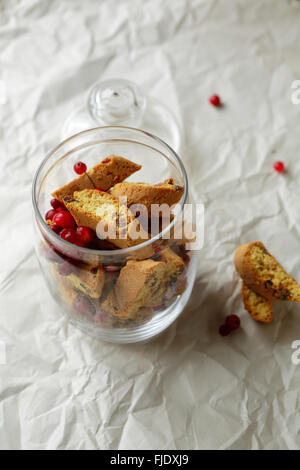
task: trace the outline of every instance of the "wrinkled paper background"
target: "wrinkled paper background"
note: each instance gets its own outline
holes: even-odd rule
[[[282,302],[275,306],[275,322],[266,326],[255,323],[242,308],[240,282],[234,270],[233,255],[237,244],[258,239],[263,241],[293,275],[300,280],[300,145],[300,107],[291,103],[291,82],[300,78],[300,2],[293,0],[212,0],[76,1],[1,0],[0,5],[0,79],[6,83],[6,103],[0,104],[0,238],[0,346],[6,345],[6,358],[0,354],[0,449],[296,449],[300,447],[299,410],[300,367],[292,363],[292,342],[300,338],[300,306]],[[31,184],[34,172],[47,151],[59,142],[62,124],[72,111],[85,100],[87,91],[98,80],[116,76],[132,79],[146,92],[167,103],[184,123],[186,143],[182,153],[197,200],[206,202],[205,244],[200,256],[198,281],[188,307],[178,321],[152,343],[121,346],[97,342],[66,323],[48,293],[32,248]],[[219,337],[218,328],[225,316],[231,313],[241,315],[242,329],[228,338]],[[218,92],[226,105],[218,111],[207,103],[209,95]],[[284,160],[289,170],[284,176],[271,171],[276,159]]]

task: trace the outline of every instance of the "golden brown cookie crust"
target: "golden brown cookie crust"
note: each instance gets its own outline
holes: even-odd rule
[[[251,288],[246,285],[244,281],[242,283],[242,296],[245,309],[249,313],[251,317],[257,321],[264,323],[269,323],[273,320],[272,304],[271,300],[269,300],[254,292]]]
[[[116,236],[110,238],[108,233],[106,240],[119,248],[125,248],[137,245],[144,242],[149,239],[149,235],[141,228],[139,232],[139,238],[133,238],[133,231],[137,222],[131,213],[125,206],[120,209],[122,216],[120,220],[119,215],[119,201],[108,193],[95,190],[84,190],[79,192],[75,192],[72,197],[68,197],[63,199],[64,204],[74,218],[78,226],[86,226],[97,232],[97,225],[100,223],[107,227],[111,226]]]
[[[62,202],[65,197],[68,197],[73,196],[74,191],[80,191],[84,189],[93,189],[94,187],[93,183],[87,175],[88,174],[84,174],[82,175],[58,189],[52,193],[52,196]]]
[[[101,162],[97,164],[87,172],[58,189],[51,194],[51,195],[62,202],[64,197],[73,196],[75,191],[80,191],[86,189],[100,188],[105,191],[109,189],[114,185],[122,181],[141,168],[141,166],[120,156],[110,155]]]
[[[170,207],[179,202],[184,192],[184,188],[178,185],[166,183],[161,183],[157,185],[151,185],[144,183],[123,182],[115,185],[110,191],[113,196],[117,198],[121,196],[127,196],[127,204],[129,208],[133,205],[139,205],[141,204],[146,207],[149,218],[151,215],[151,206],[155,204],[160,205],[165,204]]]
[[[121,182],[140,169],[141,165],[135,163],[120,156],[111,155],[98,164],[97,164],[87,172],[88,175],[95,187],[101,188],[105,191],[109,189],[114,185]]]
[[[161,253],[160,258],[165,264],[163,279],[159,288],[155,294],[149,300],[146,305],[150,307],[156,307],[162,304],[164,300],[164,296],[167,290],[173,286],[173,297],[177,296],[177,289],[178,285],[175,285],[186,267],[181,257],[176,254],[171,248],[165,248]]]
[[[77,263],[74,267],[74,271],[68,275],[64,276],[60,275],[56,264],[54,264],[51,270],[53,277],[57,280],[59,284],[63,284],[72,289],[79,291],[92,298],[97,299],[101,297],[102,292],[105,281],[105,273],[101,265],[98,266],[94,265],[89,265],[85,263]]]
[[[261,242],[257,241],[251,243],[242,245],[237,248],[234,259],[235,266],[237,271],[243,280],[253,291],[270,300],[288,300],[296,302],[300,302],[300,287],[296,280],[288,275],[283,268],[271,254],[269,253]],[[267,276],[265,271],[262,275],[251,257],[254,248],[257,248],[261,254],[262,258],[264,255],[266,259],[266,267],[268,262],[273,265],[273,270],[278,269],[282,273],[283,279],[283,283],[275,282],[274,273],[271,268]]]
[[[165,267],[165,262],[149,260],[137,261],[131,260],[127,262],[126,266],[121,269],[119,277],[113,289],[109,294],[107,298],[101,305],[102,309],[115,316],[122,318],[135,318],[141,307],[145,306],[147,302],[154,292],[159,288],[163,278]]]

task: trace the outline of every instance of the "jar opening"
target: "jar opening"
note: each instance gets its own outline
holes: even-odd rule
[[[50,159],[65,146],[70,145],[73,141],[77,150],[76,140],[86,137],[92,136],[96,133],[102,131],[106,131],[110,132],[119,130],[120,132],[127,131],[132,134],[133,139],[117,138],[101,138],[101,142],[130,142],[133,144],[139,144],[151,148],[170,161],[170,158],[160,150],[154,147],[155,143],[159,144],[165,151],[171,154],[178,167],[183,180],[184,192],[182,197],[178,204],[180,207],[170,224],[163,228],[163,230],[153,237],[137,245],[125,248],[113,250],[102,250],[76,246],[76,250],[80,253],[88,255],[115,256],[124,255],[141,250],[151,245],[161,239],[169,232],[179,219],[183,211],[187,199],[188,189],[188,184],[187,175],[183,163],[175,151],[166,143],[158,137],[139,129],[123,126],[104,126],[86,130],[78,133],[70,137],[62,142],[47,154],[37,170],[33,181],[32,194],[32,198],[34,210],[37,220],[50,242],[54,244],[58,242],[68,248],[74,246],[52,231],[45,221],[43,216],[40,211],[38,200],[41,187],[44,179],[40,182],[39,180],[42,172]],[[151,146],[137,141],[139,136],[147,136],[152,144]],[[68,157],[71,152],[71,149],[68,153],[64,151],[63,155],[58,159],[61,160]],[[48,170],[44,178],[52,171],[56,161]],[[89,144],[94,145],[94,141]]]

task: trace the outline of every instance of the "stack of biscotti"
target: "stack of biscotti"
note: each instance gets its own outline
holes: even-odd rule
[[[79,177],[55,191],[52,195],[57,199],[62,202],[74,218],[77,225],[88,227],[95,231],[102,226],[103,232],[107,232],[106,240],[118,248],[125,248],[137,245],[149,239],[148,230],[144,230],[141,221],[136,212],[132,214],[131,206],[139,206],[143,204],[148,216],[151,216],[151,205],[164,206],[167,210],[180,200],[183,194],[184,188],[175,184],[173,179],[154,185],[143,183],[137,183],[121,182],[142,167],[119,156],[110,156]],[[124,200],[124,205],[119,202],[122,196]],[[108,236],[111,231],[114,237]],[[146,252],[145,257],[152,255]]]
[[[169,248],[168,248],[161,253],[157,260],[150,259],[138,261],[134,260],[129,260],[126,265],[121,269],[120,274],[113,288],[108,295],[104,302],[100,305],[101,309],[116,317],[123,319],[138,319],[141,311],[146,308],[152,308],[162,304],[164,294],[171,283],[175,283],[179,276],[183,273],[185,266],[182,258]]]
[[[155,261],[150,259],[139,261],[129,260],[124,268],[123,267],[113,289],[111,291],[104,302],[101,304],[101,308],[106,312],[114,316],[124,319],[129,319],[136,318],[138,311],[145,305],[148,300],[159,287],[163,280],[165,269],[165,264],[160,261]]]
[[[142,167],[122,157],[112,155],[79,177],[53,192],[53,196],[64,204],[65,209],[70,213],[78,227],[86,227],[96,232],[99,238],[88,246],[93,249],[122,249],[138,245],[151,238],[147,230],[140,226],[137,212],[131,211],[130,206],[143,204],[146,208],[147,217],[151,217],[151,204],[164,205],[170,208],[182,198],[185,189],[175,184],[172,178],[156,185],[124,182],[126,178]],[[59,294],[63,301],[70,295],[66,303],[71,310],[75,311],[74,306],[80,307],[79,311],[84,310],[86,298],[90,303],[92,311],[104,311],[119,324],[124,324],[128,321],[137,321],[141,323],[153,315],[152,309],[163,304],[167,292],[172,286],[172,291],[167,300],[181,293],[185,286],[185,263],[182,257],[170,248],[157,248],[154,244],[143,249],[142,255],[138,257],[132,252],[132,259],[111,274],[111,266],[89,265],[76,261],[71,272],[60,269],[59,261],[54,261],[52,275],[58,282]],[[120,197],[126,198],[126,205],[122,204]],[[106,239],[100,239],[104,234]]]
[[[117,272],[111,273],[107,272],[100,266],[90,266],[77,261],[70,274],[60,274],[59,267],[56,263],[52,266],[52,276],[57,280],[59,294],[64,302],[68,292],[70,296],[66,303],[70,309],[74,311],[74,301],[83,295],[91,301],[95,309],[99,308],[110,316],[110,318],[123,321],[132,320],[142,323],[146,318],[150,319],[153,313],[152,309],[162,305],[165,299],[168,302],[183,291],[179,287],[185,285],[185,265],[181,257],[168,247],[156,259],[136,260],[130,260]],[[173,296],[164,297],[171,286]],[[108,290],[103,288],[107,286]],[[109,277],[113,274],[113,278]]]
[[[273,319],[272,306],[272,301],[285,301],[300,302],[300,286],[295,279],[288,275],[281,265],[277,261],[267,250],[261,242],[256,241],[248,244],[242,245],[237,248],[234,260],[237,271],[243,280],[242,289],[242,295],[245,308],[252,317],[256,320],[264,323],[268,323]]]

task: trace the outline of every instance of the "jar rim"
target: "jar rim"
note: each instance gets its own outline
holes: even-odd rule
[[[182,161],[178,155],[168,144],[158,137],[144,130],[126,126],[100,126],[79,132],[69,137],[56,146],[53,150],[49,151],[37,169],[33,180],[32,189],[32,201],[35,215],[37,216],[39,222],[44,229],[45,233],[49,234],[49,238],[58,241],[67,248],[74,247],[74,245],[63,239],[57,234],[51,230],[49,226],[45,221],[39,209],[36,196],[36,190],[38,178],[42,170],[47,162],[52,156],[56,152],[64,145],[81,135],[92,133],[93,131],[109,129],[126,129],[130,131],[134,131],[147,136],[159,143],[169,151],[177,162],[183,178],[184,189],[184,193],[179,203],[180,209],[171,222],[163,230],[153,237],[137,245],[125,248],[113,250],[102,250],[76,246],[76,250],[80,253],[90,255],[112,256],[123,255],[134,252],[149,246],[162,238],[164,234],[171,230],[177,221],[182,212],[187,199],[188,191],[188,180],[186,171]],[[117,139],[119,142],[126,139]],[[110,141],[115,140],[110,138]]]

